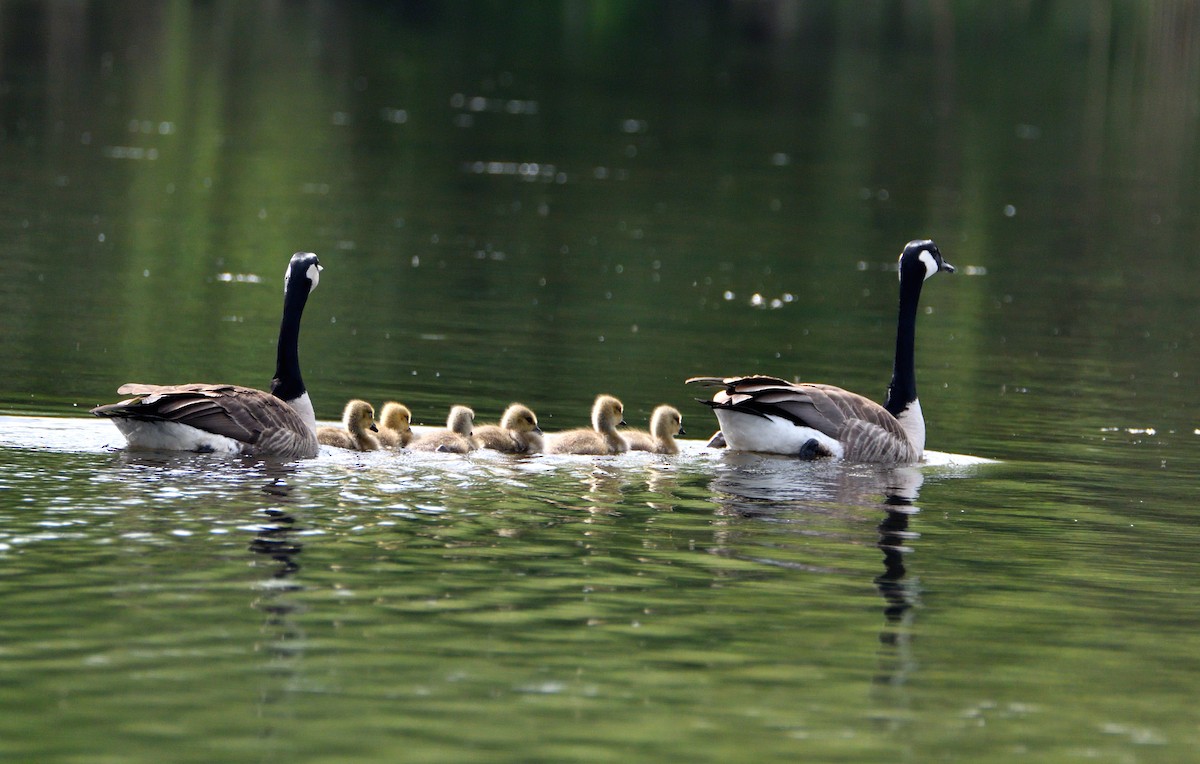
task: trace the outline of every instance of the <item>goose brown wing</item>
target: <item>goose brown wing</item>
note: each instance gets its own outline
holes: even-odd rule
[[[710,378],[692,378],[687,382],[722,387],[710,400],[699,401],[715,409],[727,409],[760,416],[778,416],[796,424],[814,428],[834,438],[845,415],[827,393],[821,390],[821,386],[792,383],[775,377],[756,376],[752,377]]]
[[[118,394],[134,396],[117,403],[95,408],[91,412],[100,416],[174,422],[233,439],[246,444],[256,453],[290,456],[315,455],[318,450],[315,439],[305,422],[291,407],[271,394],[259,390],[231,385],[194,384],[165,386],[130,383],[118,388]]]
[[[917,461],[918,455],[904,432],[896,433],[885,427],[859,419],[848,420],[839,439],[843,445],[845,458],[853,461],[866,462],[903,463]]]

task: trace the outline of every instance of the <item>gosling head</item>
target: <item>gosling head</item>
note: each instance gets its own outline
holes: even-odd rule
[[[524,405],[517,403],[513,403],[506,409],[499,425],[504,429],[522,433],[529,432],[542,434],[537,418],[533,411]]]
[[[411,430],[411,411],[402,404],[393,401],[385,403],[381,411],[380,423],[384,428],[400,432],[407,432]]]
[[[623,410],[623,404],[616,398],[610,395],[601,394],[596,399],[592,411],[592,422],[594,430],[601,431],[625,425]]]
[[[661,405],[654,410],[650,424],[650,429],[653,435],[660,438],[672,437],[686,434],[682,426],[682,418],[680,412],[672,406],[666,405]]]
[[[473,432],[475,413],[472,409],[466,406],[456,405],[451,408],[447,421],[447,428],[450,430],[466,437],[470,437]]]
[[[343,422],[347,430],[354,432],[360,432],[368,430],[375,432],[379,431],[374,421],[374,410],[370,403],[362,400],[355,399],[348,402],[344,411]]]

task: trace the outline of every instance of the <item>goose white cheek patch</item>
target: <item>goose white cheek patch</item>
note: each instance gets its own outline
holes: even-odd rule
[[[316,288],[319,282],[319,276],[320,272],[323,268],[318,264],[311,264],[308,268],[305,275],[312,283],[310,290]],[[284,291],[286,292],[290,281],[291,271],[291,265],[285,270],[284,281]]]
[[[933,255],[927,250],[923,250],[920,255],[919,258],[925,267],[926,270],[925,279],[927,279],[939,271],[939,267]]]

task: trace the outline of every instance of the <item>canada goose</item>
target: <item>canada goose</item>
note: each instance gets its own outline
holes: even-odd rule
[[[678,410],[668,405],[660,405],[654,411],[651,418],[649,431],[627,430],[624,434],[630,450],[647,451],[662,454],[679,454],[679,449],[674,436],[686,434],[682,426],[682,417]]]
[[[914,365],[915,327],[918,303],[924,281],[939,271],[954,272],[932,240],[909,241],[899,259],[900,296],[894,367],[884,406],[832,385],[795,383],[772,377],[760,376],[720,378],[698,377],[686,381],[725,388],[703,403],[714,408],[726,446],[731,449],[795,455],[803,458],[832,457],[865,462],[909,463],[921,460],[925,441],[925,426],[917,396]]]
[[[447,421],[447,429],[434,431],[415,439],[409,447],[415,450],[457,453],[467,453],[479,447],[472,436],[475,415],[473,410],[466,406],[456,405],[451,408]]]
[[[291,257],[285,276],[284,305],[277,345],[276,369],[269,393],[245,387],[216,384],[190,384],[167,386],[131,383],[120,386],[118,394],[134,396],[121,402],[95,407],[91,413],[112,419],[132,447],[267,456],[289,459],[311,458],[318,455],[315,413],[303,382],[298,357],[298,338],[302,314],[310,292],[316,288],[322,268],[316,254],[300,252]]]
[[[513,403],[505,411],[498,425],[482,425],[474,429],[474,437],[481,447],[488,448],[507,453],[523,454],[540,452],[543,448],[543,433],[538,424],[536,416],[532,410],[520,403]]]
[[[379,428],[378,437],[381,445],[391,448],[404,448],[413,440],[414,435],[410,427],[411,419],[411,412],[405,405],[392,401],[384,403],[378,423]]]
[[[355,399],[348,402],[345,407],[342,420],[344,427],[320,427],[317,431],[317,439],[319,443],[345,449],[360,451],[379,450],[381,441],[372,433],[379,432],[374,420],[374,410],[370,403],[362,400]]]
[[[553,434],[548,442],[547,453],[563,454],[603,455],[623,453],[628,450],[628,444],[616,428],[625,424],[622,403],[613,396],[601,394],[594,401],[591,417],[593,429],[576,429]]]

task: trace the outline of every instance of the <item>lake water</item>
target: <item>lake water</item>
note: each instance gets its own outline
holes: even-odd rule
[[[1200,596],[1195,477],[1200,468],[1195,246],[1200,242],[1200,20],[1186,5],[794,3],[302,4],[81,2],[0,6],[0,604],[0,758],[16,761],[769,761],[1178,762],[1200,751]],[[300,360],[320,418],[335,420],[348,397],[404,400],[425,425],[463,401],[491,420],[513,399],[530,404],[548,431],[583,425],[597,392],[620,395],[635,427],[662,401],[679,406],[690,438],[681,456],[531,457],[334,453],[297,464],[125,451],[115,427],[85,414],[125,381],[270,383],[284,263],[294,250],[317,251],[326,269],[304,317]],[[903,468],[817,463],[704,449],[716,422],[681,381],[690,375],[759,372],[831,383],[881,399],[890,371],[896,300],[895,260],[907,239],[932,236],[959,272],[927,282],[918,329],[917,369],[932,453],[926,464]]]

